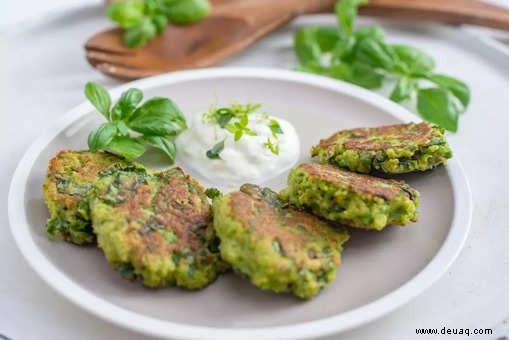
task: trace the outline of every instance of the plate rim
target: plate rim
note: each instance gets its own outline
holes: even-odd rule
[[[10,230],[21,253],[32,269],[53,289],[79,307],[101,318],[124,328],[158,337],[168,337],[192,339],[209,338],[231,339],[246,338],[269,339],[298,339],[328,335],[345,331],[374,320],[400,307],[423,292],[442,276],[454,261],[463,247],[469,231],[472,217],[472,200],[470,187],[460,162],[455,157],[448,162],[446,169],[452,185],[454,201],[454,213],[449,233],[440,248],[427,265],[416,275],[397,289],[369,303],[343,313],[316,320],[280,326],[253,328],[218,328],[165,321],[127,310],[93,294],[70,279],[46,258],[32,239],[24,205],[27,180],[34,163],[40,153],[54,137],[67,127],[94,110],[92,105],[85,102],[72,109],[56,121],[31,144],[18,164],[11,180],[8,197],[8,214]],[[271,80],[286,81],[314,86],[353,97],[375,106],[404,122],[421,120],[404,108],[375,93],[345,82],[314,75],[279,69],[255,67],[230,67],[226,68],[214,68],[168,73],[127,83],[110,90],[111,98],[118,98],[122,91],[134,86],[143,89],[193,80],[227,77],[247,77]]]

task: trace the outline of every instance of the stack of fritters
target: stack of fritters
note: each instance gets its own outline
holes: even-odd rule
[[[325,139],[312,149],[311,156],[317,156],[320,163],[330,163],[348,170],[361,173],[369,173],[376,171],[392,174],[397,174],[429,170],[446,163],[447,159],[452,158],[452,153],[443,134],[444,130],[425,122],[417,124],[413,123],[385,126],[373,128],[362,128],[340,131]]]
[[[423,121],[418,124],[412,123],[369,128],[361,128],[339,131],[312,148],[311,154],[318,157],[318,161],[323,164],[303,164],[290,171],[287,188],[281,192],[282,197],[298,208],[306,209],[319,216],[331,221],[338,222],[351,227],[380,230],[391,224],[402,225],[417,221],[418,192],[402,181],[375,177],[366,174],[381,172],[388,174],[398,174],[419,171],[429,170],[446,163],[447,159],[452,158],[452,153],[443,134],[444,130]]]
[[[380,230],[390,224],[406,225],[409,221],[417,221],[418,192],[407,184],[400,181],[386,179],[345,171],[328,164],[322,164],[308,163],[291,170],[288,179],[288,188],[281,193],[283,197],[296,207],[309,209],[313,213],[326,219],[354,227]]]
[[[95,239],[91,224],[87,196],[91,190],[99,172],[106,169],[114,164],[128,164],[130,163],[113,155],[101,152],[93,153],[86,151],[72,151],[68,150],[59,152],[56,156],[51,159],[48,166],[46,179],[43,185],[43,194],[50,213],[50,218],[47,222],[46,227],[51,240],[56,236],[60,237],[66,241],[78,244],[94,243]]]
[[[302,164],[290,171],[287,188],[280,195],[267,188],[246,184],[237,191],[215,198],[212,209],[202,186],[179,168],[154,173],[141,166],[102,152],[62,151],[51,160],[43,190],[51,215],[46,227],[51,239],[57,235],[67,241],[79,244],[97,242],[111,264],[127,279],[140,280],[148,287],[175,285],[191,289],[201,289],[230,267],[260,288],[277,292],[291,292],[302,298],[312,298],[334,279],[340,262],[342,246],[350,236],[343,226],[380,230],[391,224],[401,225],[417,221],[418,192],[402,181],[375,177],[367,174],[374,172],[393,174],[428,170],[446,162],[452,155],[442,130],[426,123],[410,124],[340,131],[313,148],[312,153],[322,164],[312,163]]]
[[[57,234],[67,241],[79,244],[97,242],[104,252],[108,261],[126,278],[132,280],[140,279],[146,286],[155,287],[176,285],[191,289],[200,289],[208,284],[229,267],[220,257],[217,238],[212,225],[211,208],[202,186],[179,168],[175,168],[160,172],[150,172],[141,166],[102,152],[93,153],[86,151],[65,151],[56,155],[50,162],[46,180],[42,188],[51,216],[46,228],[51,239]]]

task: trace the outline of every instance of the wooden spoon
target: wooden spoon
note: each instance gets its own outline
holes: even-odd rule
[[[142,48],[136,49],[130,49],[125,47],[122,42],[122,31],[118,29],[109,30],[92,37],[85,45],[88,61],[102,72],[117,78],[134,79],[170,71],[205,67],[214,65],[243,49],[301,13],[329,8],[334,4],[336,0],[230,0],[214,6],[211,15],[205,19],[195,24],[186,26],[179,26],[169,25],[163,34],[154,39]]]
[[[193,25],[183,26],[169,25],[163,34],[149,42],[145,47],[137,49],[126,48],[122,43],[122,30],[114,29],[96,35],[86,42],[85,46],[89,63],[107,75],[121,79],[135,79],[171,71],[205,67],[214,65],[241,51],[252,43],[281,26],[300,14],[306,13],[331,11],[337,0],[216,0],[211,15],[207,18]],[[379,16],[396,17],[401,19],[428,20],[457,24],[462,23],[476,24],[509,30],[509,11],[474,0],[371,0],[369,5],[361,8],[361,13]]]

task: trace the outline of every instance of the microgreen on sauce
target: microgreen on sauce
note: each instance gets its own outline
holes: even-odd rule
[[[214,145],[211,149],[206,152],[206,156],[210,159],[221,159],[220,154],[223,150],[225,145],[225,140],[222,140]]]
[[[273,154],[278,155],[279,155],[280,149],[279,145],[276,144],[275,145],[269,137],[266,142],[265,141],[264,146],[268,148]]]
[[[277,134],[282,134],[284,133],[280,125],[276,120],[272,119],[271,119],[269,123],[269,127],[271,130],[274,137],[276,137]]]
[[[212,105],[208,112],[203,114],[203,118],[206,122],[219,125],[219,127],[226,130],[231,133],[235,142],[246,136],[257,136],[256,132],[249,128],[250,115],[256,112],[261,108],[261,104],[254,104],[250,103],[244,104],[233,102],[227,107],[222,107],[218,108],[216,105]],[[274,140],[268,139],[264,146],[270,150],[275,155],[279,155],[279,146],[275,142],[280,134],[284,133],[278,121],[269,117],[268,115],[264,114],[262,119],[267,121],[267,125],[271,130]],[[220,159],[219,153],[224,147],[224,141],[213,146],[207,153],[207,157],[211,159]],[[219,152],[214,151],[220,148]]]

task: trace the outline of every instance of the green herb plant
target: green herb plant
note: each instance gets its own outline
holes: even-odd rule
[[[144,97],[141,90],[132,88],[123,93],[118,101],[113,105],[108,91],[98,84],[90,82],[85,85],[85,95],[95,108],[108,120],[88,135],[88,145],[91,152],[101,150],[112,153],[127,159],[134,159],[140,157],[146,150],[145,145],[150,145],[163,151],[169,157],[171,164],[174,161],[176,150],[173,138],[188,127],[181,111],[173,101],[167,98],[154,97],[139,105]]]
[[[211,8],[209,0],[123,0],[110,5],[107,10],[107,16],[120,27],[125,31],[123,39],[124,45],[130,48],[136,48],[144,45],[157,35],[163,32],[169,22],[180,25],[194,23],[208,16],[210,12]]]
[[[234,102],[228,107],[224,107],[218,108],[214,105],[203,115],[203,119],[210,123],[219,125],[221,129],[225,129],[232,134],[235,142],[239,141],[244,135],[249,136],[257,136],[256,132],[252,130],[248,127],[250,114],[257,112],[261,108],[261,104],[254,104],[248,103],[244,105]],[[265,115],[266,120],[274,138],[273,142],[269,137],[264,145],[264,146],[277,156],[279,153],[279,145],[276,144],[277,136],[279,134],[283,134],[283,131],[277,121],[273,119],[270,119]],[[220,154],[223,150],[225,145],[225,140],[222,140],[214,145],[206,154],[209,159],[221,159]]]
[[[386,43],[384,30],[378,26],[372,26],[354,29],[357,10],[360,5],[366,4],[368,0],[341,0],[334,6],[339,24],[338,27],[305,27],[296,33],[294,39],[294,49],[300,63],[298,70],[339,79],[370,89],[380,89],[386,80],[393,80],[395,84],[389,98],[398,103],[408,100],[416,101],[417,111],[423,119],[454,132],[458,129],[459,115],[467,109],[470,99],[470,89],[464,82],[444,74],[435,73],[435,62],[432,57],[421,50],[411,46]]]

